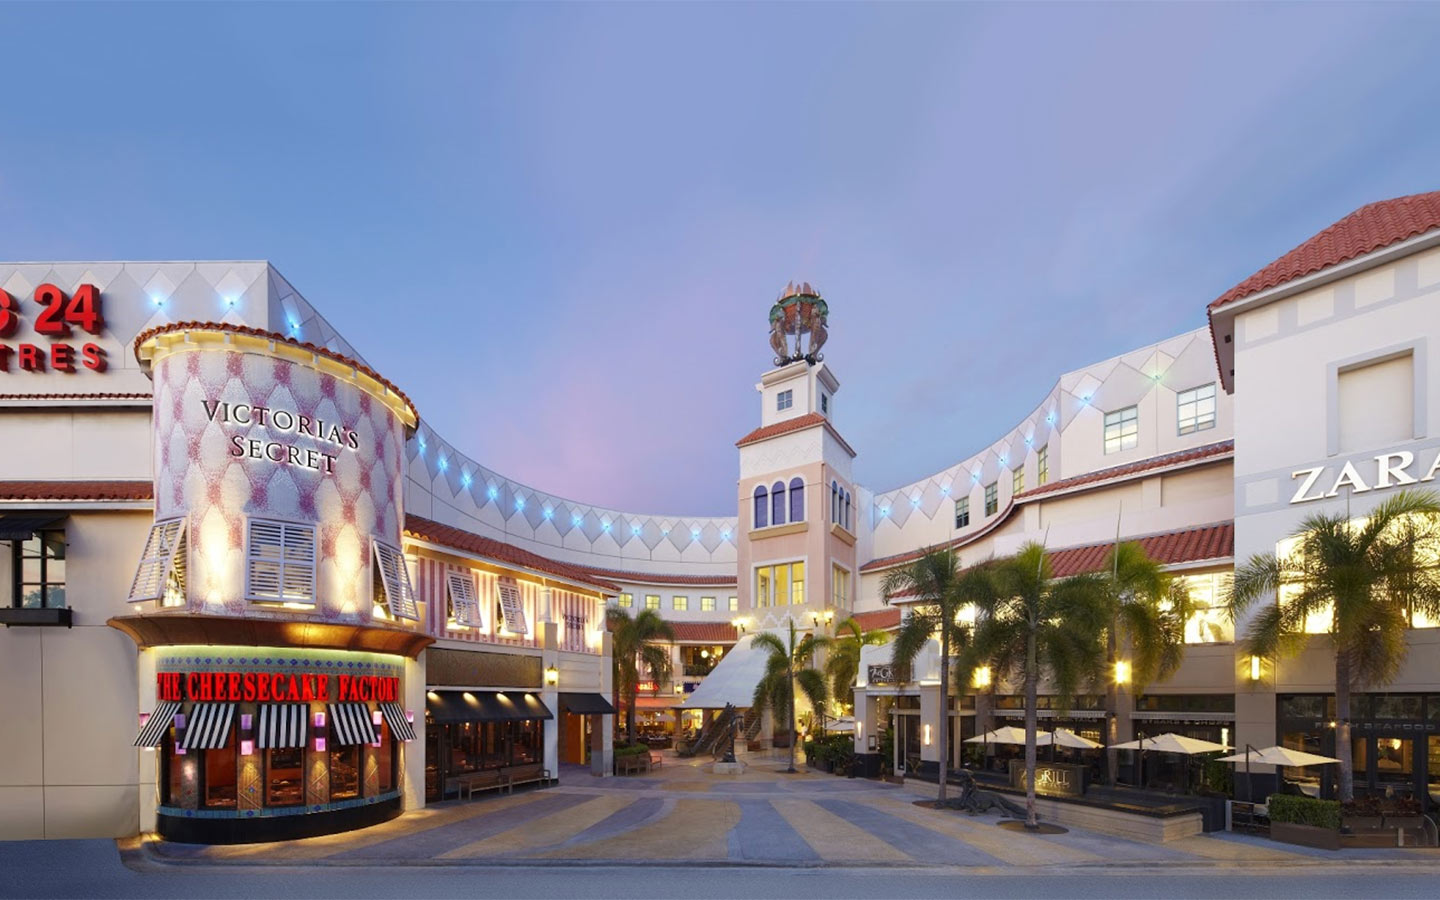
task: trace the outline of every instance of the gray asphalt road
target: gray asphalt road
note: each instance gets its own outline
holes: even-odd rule
[[[359,900],[363,898],[625,898],[758,898],[834,900],[845,898],[1153,898],[1319,898],[1338,897],[1434,898],[1440,881],[1440,854],[1434,867],[1360,866],[1309,866],[1281,871],[1247,869],[1178,871],[1171,869],[1075,870],[1062,873],[996,874],[960,869],[799,869],[659,867],[348,867],[247,869],[179,868],[137,872],[124,866],[112,842],[105,841],[0,842],[0,897],[151,898],[284,898],[288,900]]]

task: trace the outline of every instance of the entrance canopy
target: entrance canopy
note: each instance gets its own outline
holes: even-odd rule
[[[755,689],[764,675],[768,652],[754,647],[754,634],[739,640],[731,651],[725,654],[720,661],[693,692],[677,705],[685,709],[721,709],[728,705],[746,709],[752,706]]]
[[[559,698],[562,708],[572,714],[582,715],[603,714],[613,714],[617,711],[608,700],[600,694],[594,693],[560,692]]]
[[[543,702],[532,693],[517,691],[504,692],[482,691],[432,691],[427,694],[427,717],[433,722],[442,724],[481,721],[517,721],[535,719],[553,719],[553,715]]]

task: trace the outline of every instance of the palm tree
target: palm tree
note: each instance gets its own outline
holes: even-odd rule
[[[941,719],[937,749],[939,757],[937,806],[946,801],[949,754],[949,700],[951,652],[966,647],[970,641],[970,627],[960,622],[960,612],[971,603],[978,608],[992,598],[990,571],[985,565],[957,572],[957,560],[952,550],[932,548],[911,563],[888,573],[881,584],[881,597],[887,601],[896,596],[914,597],[914,601],[894,640],[891,663],[898,668],[909,668],[929,640],[938,636],[940,643],[940,699]]]
[[[806,635],[798,639],[793,619],[788,621],[789,631],[788,645],[773,633],[759,632],[752,638],[751,648],[769,651],[764,674],[755,688],[752,704],[758,715],[769,709],[784,710],[790,735],[788,773],[795,773],[796,724],[794,694],[797,685],[815,709],[822,709],[827,697],[825,676],[811,665],[815,651],[829,642],[829,638]]]
[[[1137,694],[1148,684],[1166,679],[1178,669],[1184,654],[1184,629],[1191,610],[1189,593],[1182,580],[1176,579],[1164,571],[1161,563],[1149,557],[1137,542],[1117,542],[1107,557],[1103,574],[1109,608],[1107,633],[1107,662],[1113,670],[1122,646],[1130,652],[1131,681]],[[1112,679],[1106,689],[1107,721],[1113,721],[1118,709],[1117,686]],[[1107,774],[1113,783],[1115,751],[1108,751]]]
[[[1012,558],[1002,561],[994,571],[996,593],[980,606],[980,616],[970,652],[962,657],[963,664],[989,663],[997,678],[1009,674],[1006,670],[1018,663],[1022,668],[1025,702],[1026,826],[1038,828],[1035,804],[1035,781],[1038,685],[1042,677],[1049,678],[1059,710],[1066,709],[1082,684],[1103,678],[1105,655],[1105,638],[1111,610],[1104,580],[1094,575],[1078,575],[1062,579],[1053,578],[1046,552],[1041,544],[1028,543]]]
[[[1244,644],[1247,652],[1263,658],[1278,658],[1300,652],[1308,641],[1306,622],[1326,621],[1335,657],[1336,755],[1340,759],[1339,800],[1353,801],[1353,766],[1350,722],[1352,689],[1363,684],[1383,685],[1392,680],[1407,655],[1406,633],[1414,613],[1440,619],[1440,574],[1435,566],[1440,545],[1440,497],[1429,491],[1401,491],[1374,507],[1366,518],[1355,522],[1346,514],[1318,514],[1307,517],[1291,536],[1296,542],[1294,551],[1281,558],[1273,554],[1257,554],[1236,571],[1230,599],[1230,614],[1239,617],[1255,600],[1274,597],[1278,600],[1263,607],[1251,621]]]
[[[672,673],[670,651],[665,642],[674,642],[673,628],[655,610],[642,609],[633,617],[624,609],[612,606],[606,610],[607,626],[612,635],[616,687],[626,705],[626,731],[628,744],[635,744],[636,701],[643,667],[659,685],[668,682]]]
[[[851,705],[849,699],[858,675],[862,650],[866,646],[879,646],[888,642],[890,635],[884,630],[866,630],[852,617],[847,617],[836,626],[836,635],[832,638],[824,669],[833,699],[843,705]]]

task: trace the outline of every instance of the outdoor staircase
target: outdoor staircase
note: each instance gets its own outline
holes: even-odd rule
[[[753,708],[746,711],[743,721],[743,732],[744,738],[748,741],[756,739],[763,727],[763,714]]]
[[[722,748],[728,747],[726,740],[735,718],[736,711],[733,705],[727,705],[705,726],[684,755],[695,756],[704,753],[714,754]]]

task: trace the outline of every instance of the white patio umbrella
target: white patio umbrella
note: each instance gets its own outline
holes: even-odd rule
[[[1114,749],[1123,750],[1141,750],[1139,780],[1142,789],[1144,785],[1144,755],[1145,751],[1186,755],[1194,755],[1234,749],[1225,745],[1188,737],[1172,733],[1165,733],[1158,736],[1145,738],[1113,745]]]
[[[1052,734],[1052,741],[1055,746],[1071,749],[1098,749],[1103,747],[1104,745],[1086,738],[1068,729],[1058,728]]]
[[[966,743],[987,743],[1022,745],[1026,744],[1026,733],[1024,728],[1012,726],[1004,726],[968,739]],[[1051,733],[1037,730],[1036,737],[1037,746],[1048,746],[1051,739]]]
[[[1244,752],[1221,758],[1221,762],[1245,763],[1246,795],[1251,797],[1250,764],[1298,767],[1338,763],[1338,759],[1309,753],[1277,745],[1261,749],[1253,749],[1248,744]]]

